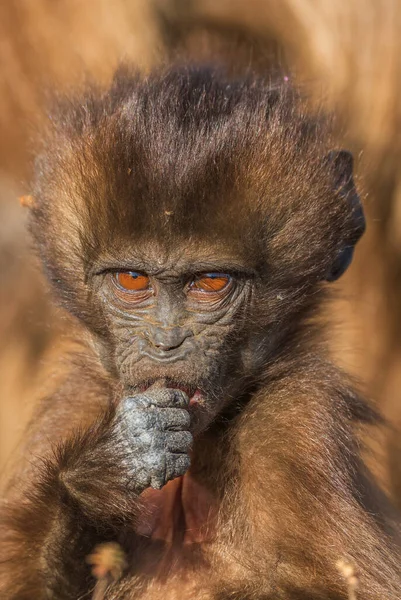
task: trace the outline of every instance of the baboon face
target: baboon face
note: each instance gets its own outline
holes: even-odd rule
[[[129,389],[145,389],[159,379],[187,392],[206,423],[235,395],[245,391],[248,383],[269,362],[317,302],[323,281],[337,278],[350,263],[354,245],[365,228],[362,210],[352,181],[352,158],[345,152],[330,153],[322,141],[324,126],[311,125],[301,111],[294,110],[294,98],[288,91],[269,88],[257,81],[234,83],[209,70],[183,69],[143,80],[124,74],[107,94],[95,100],[90,94],[56,119],[43,156],[39,157],[31,225],[48,273],[62,301],[92,332],[104,365]]]

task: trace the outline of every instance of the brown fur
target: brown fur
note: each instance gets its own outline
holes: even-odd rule
[[[72,371],[45,402],[34,420],[26,452],[31,461],[15,476],[3,514],[0,590],[5,599],[76,598],[90,593],[94,585],[84,558],[101,542],[118,541],[127,553],[128,567],[120,581],[110,586],[105,598],[162,597],[334,600],[347,598],[346,586],[335,565],[340,558],[356,564],[364,600],[398,600],[401,588],[399,552],[391,511],[361,462],[353,428],[376,417],[327,359],[325,347],[311,321],[325,298],[325,281],[344,246],[353,245],[361,233],[354,206],[355,190],[347,165],[328,159],[330,136],[322,119],[310,120],[296,94],[280,83],[274,85],[255,78],[230,80],[213,70],[179,68],[144,79],[122,71],[107,93],[92,92],[61,106],[37,163],[31,226],[49,278],[62,304],[78,319],[77,337],[88,338],[87,348],[73,360]],[[166,545],[136,534],[134,525],[140,517],[140,501],[128,489],[125,446],[114,426],[127,375],[119,371],[115,349],[129,330],[112,328],[98,297],[94,268],[103,257],[114,263],[130,260],[138,248],[181,259],[189,252],[229,255],[255,273],[252,301],[240,326],[241,340],[229,336],[212,361],[232,364],[214,395],[224,394],[229,381],[237,392],[195,439],[190,474],[218,501],[218,523],[212,541],[191,547]],[[197,379],[202,362],[193,357],[156,374],[185,382]],[[129,373],[152,379],[151,364],[145,362],[146,376],[133,365]]]

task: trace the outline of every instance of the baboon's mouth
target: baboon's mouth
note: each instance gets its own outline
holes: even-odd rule
[[[189,406],[192,406],[198,403],[203,400],[204,396],[201,390],[200,389],[193,386],[191,387],[179,384],[176,385],[172,386],[170,386],[182,391],[188,396],[189,400]]]

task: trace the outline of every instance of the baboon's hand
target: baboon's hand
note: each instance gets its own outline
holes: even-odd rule
[[[138,494],[148,487],[159,489],[170,480],[184,474],[188,469],[190,465],[189,451],[192,443],[192,436],[189,431],[190,417],[187,409],[189,400],[186,394],[180,390],[164,388],[151,388],[145,392],[133,396],[125,397],[121,402],[117,411],[117,427],[120,440],[124,440],[126,447],[127,468],[130,472],[132,487]]]

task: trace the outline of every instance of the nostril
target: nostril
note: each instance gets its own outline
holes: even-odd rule
[[[153,344],[155,348],[156,348],[163,351],[168,351],[173,350],[177,348],[181,345],[182,342],[176,343],[176,344],[160,342],[156,342]]]

